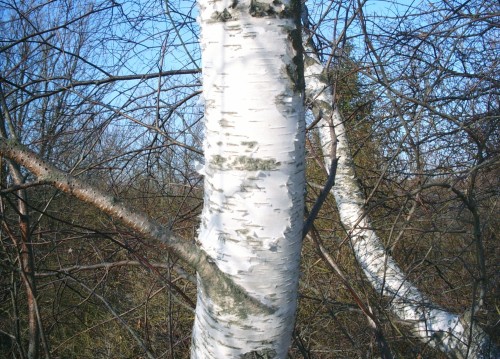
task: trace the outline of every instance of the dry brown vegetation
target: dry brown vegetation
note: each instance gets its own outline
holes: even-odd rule
[[[423,8],[410,17],[374,17],[371,22],[389,25],[376,34],[358,32],[343,40],[340,31],[358,4],[342,1],[309,4],[311,15],[319,21],[313,39],[328,64],[336,96],[345,115],[358,179],[367,199],[366,208],[375,230],[412,283],[439,305],[454,313],[470,312],[498,345],[500,336],[499,243],[500,137],[498,83],[498,4],[491,1],[474,1],[466,6],[454,1]],[[167,20],[161,3],[145,1],[141,6],[94,1],[70,2],[2,1],[0,28],[1,137],[20,141],[44,159],[130,204],[188,241],[195,241],[203,198],[201,176],[195,171],[195,161],[201,161],[201,106],[199,102],[197,31],[192,6],[173,4]],[[2,156],[0,179],[0,358],[29,358],[29,348],[36,347],[36,358],[188,358],[196,292],[196,275],[159,243],[145,239],[106,214],[40,182],[25,169]],[[380,355],[374,330],[366,313],[367,308],[378,322],[395,358],[443,358],[442,354],[414,338],[405,323],[398,322],[388,309],[388,302],[371,288],[355,260],[347,234],[339,219],[334,198],[328,196],[311,230],[348,281],[348,286],[319,253],[318,244],[311,236],[304,239],[298,312],[290,358],[376,358]],[[315,129],[308,130],[307,209],[311,209],[327,178]],[[167,51],[181,55],[168,66],[160,64]],[[483,43],[469,52],[460,46],[476,41]],[[373,35],[376,42],[360,45],[359,38]],[[163,23],[168,30],[152,31],[151,24]],[[447,29],[443,18],[465,31]],[[123,71],[135,62],[141,62],[140,70]],[[432,23],[417,32],[419,21]],[[46,15],[52,11],[62,16],[56,19]],[[159,76],[167,67],[179,69]],[[159,74],[146,79],[143,72]]]

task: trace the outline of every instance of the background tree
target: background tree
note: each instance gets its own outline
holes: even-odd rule
[[[168,226],[191,231],[194,224],[186,225],[198,212],[200,192],[193,187],[201,181],[193,169],[192,158],[198,154],[191,145],[198,142],[200,111],[182,111],[182,118],[175,114],[198,94],[189,90],[193,80],[187,76],[199,70],[162,71],[163,64],[154,62],[162,47],[183,48],[183,43],[171,38],[163,44],[153,40],[163,39],[165,32],[153,35],[143,30],[146,24],[166,22],[164,10],[145,16],[156,4],[144,3],[139,7],[129,3],[121,7],[104,2],[66,3],[23,2],[2,4],[2,66],[3,124],[11,123],[5,137],[18,138],[45,159],[56,162],[59,167],[105,190],[128,198],[138,208],[143,208],[162,221],[169,220]],[[28,231],[36,249],[35,266],[43,291],[39,292],[40,314],[47,333],[51,351],[78,356],[118,356],[143,350],[140,341],[126,346],[120,338],[108,335],[101,341],[89,341],[94,335],[85,336],[92,327],[105,333],[105,324],[129,315],[122,323],[126,334],[138,322],[144,322],[141,310],[153,304],[148,294],[121,298],[117,282],[132,282],[138,271],[113,269],[143,264],[146,251],[156,252],[155,248],[143,246],[137,235],[80,203],[70,202],[61,192],[35,186],[42,184],[22,169],[28,193],[31,226]],[[25,354],[25,297],[18,289],[20,271],[11,270],[17,267],[17,248],[7,241],[2,241],[6,273],[4,279],[6,318],[2,322],[7,345],[22,358]],[[144,288],[136,288],[136,293],[152,293],[175,278],[157,273]],[[159,84],[166,84],[162,93],[168,98],[168,76],[184,74],[183,85],[175,81],[175,94],[166,104],[157,94]],[[174,330],[173,317],[189,318],[171,306],[167,319],[155,335]],[[12,176],[4,171],[4,200],[15,205],[17,199],[11,195]],[[152,193],[155,197],[155,206],[162,202],[174,209],[171,214],[154,212]],[[184,130],[167,137],[174,127],[172,118],[187,125]],[[170,270],[175,262],[159,254],[155,259],[162,260],[162,266]],[[166,343],[186,349],[188,341],[183,337],[178,344],[174,338]],[[2,219],[9,222],[16,213],[7,208]],[[137,56],[139,41],[143,53],[150,47],[149,58]],[[100,298],[105,299],[119,316],[108,314],[108,308]],[[134,115],[150,114],[139,122]],[[164,170],[154,171],[160,164]],[[147,320],[147,328],[154,320]],[[165,76],[159,81],[159,73]]]
[[[439,152],[442,147],[442,143],[436,146],[432,134],[423,141],[416,140],[424,128],[429,131],[430,127],[425,124],[426,108],[432,107],[428,102],[427,94],[432,90],[447,92],[451,89],[437,89],[437,84],[433,83],[427,90],[429,92],[415,90],[416,84],[426,83],[426,78],[421,73],[406,75],[409,69],[425,67],[430,63],[435,63],[442,60],[437,58],[421,63],[423,56],[407,57],[410,49],[406,48],[400,53],[399,44],[401,40],[396,29],[401,26],[411,26],[411,22],[405,21],[398,17],[388,21],[383,30],[391,33],[387,37],[390,42],[384,44],[380,51],[373,46],[372,39],[376,39],[377,43],[384,37],[377,32],[373,35],[367,31],[366,20],[362,8],[353,10],[353,15],[346,23],[350,22],[354,19],[359,19],[362,32],[367,48],[367,52],[376,62],[369,65],[369,69],[366,73],[367,78],[366,85],[383,85],[381,100],[387,99],[388,104],[384,107],[384,111],[392,110],[396,119],[402,125],[384,128],[384,137],[394,131],[395,137],[390,136],[391,144],[376,139],[376,143],[380,143],[386,146],[382,151],[395,145],[400,148],[394,148],[395,156],[387,163],[379,163],[383,172],[372,181],[364,182],[373,187],[365,191],[368,201],[363,200],[360,186],[355,180],[354,163],[360,165],[359,158],[357,163],[352,161],[351,155],[345,151],[347,138],[345,132],[345,121],[341,120],[330,105],[334,100],[329,100],[332,91],[335,97],[339,82],[333,82],[333,90],[329,89],[332,83],[321,66],[315,72],[311,72],[311,80],[316,77],[320,85],[312,84],[310,97],[316,109],[315,114],[323,118],[322,128],[324,149],[325,156],[332,158],[330,152],[331,143],[337,143],[337,153],[338,159],[336,183],[336,200],[340,210],[342,221],[348,230],[348,236],[353,238],[353,249],[365,273],[379,293],[383,293],[391,287],[393,268],[396,272],[401,271],[386,252],[382,243],[375,244],[373,229],[377,228],[379,233],[383,231],[385,227],[378,228],[366,221],[368,214],[375,215],[380,211],[376,198],[378,192],[383,196],[379,202],[382,206],[387,206],[392,201],[391,196],[394,186],[389,182],[383,183],[386,178],[390,180],[387,172],[393,170],[397,177],[393,180],[400,186],[399,191],[403,190],[407,192],[406,196],[416,196],[415,202],[409,207],[406,216],[404,208],[410,203],[399,202],[395,209],[399,212],[387,230],[390,237],[388,242],[391,247],[391,237],[395,238],[396,242],[404,240],[407,229],[407,224],[414,215],[416,207],[421,204],[419,196],[422,189],[415,189],[415,185],[421,185],[422,181],[427,182],[426,189],[438,186],[452,189],[456,196],[455,200],[464,200],[466,196],[452,185],[431,179],[435,175],[432,162],[439,158]],[[482,336],[473,329],[475,320],[468,310],[464,315],[464,320],[455,316],[453,320],[446,314],[441,311],[441,315],[437,313],[428,316],[420,310],[425,307],[423,298],[418,299],[422,295],[416,292],[413,296],[408,292],[401,297],[409,303],[419,303],[418,315],[407,324],[415,325],[420,322],[426,323],[423,330],[419,329],[415,332],[422,334],[427,342],[437,346],[443,351],[453,356],[462,357],[468,356],[477,357],[488,357],[497,355],[489,340],[477,339]],[[486,269],[479,232],[479,216],[476,211],[476,229],[470,229],[466,231],[474,239],[476,250],[476,259],[469,258],[475,266],[482,274],[477,277],[484,278],[491,276],[486,274]],[[452,8],[444,9],[433,8],[431,27],[438,23],[443,24],[450,18],[458,22],[465,29],[452,27],[452,31],[469,33],[468,21],[461,21],[449,16],[449,12],[461,11],[448,4]],[[405,292],[410,279],[403,274],[390,297],[389,307],[394,308],[396,313],[402,309],[397,309],[400,302],[399,295]],[[438,323],[440,316],[446,317],[442,329],[446,336],[446,332],[453,332],[455,325],[457,332],[451,335],[451,340],[445,339],[439,335],[436,336],[437,342],[431,335],[435,330],[434,326]],[[443,56],[446,52],[445,59],[453,57],[455,44],[449,48],[441,48],[440,52],[434,51],[433,55]],[[400,88],[404,88],[400,81],[404,82],[408,79],[411,84],[407,87],[413,91],[410,95],[403,94]],[[423,158],[423,147],[433,152],[434,158],[430,161]],[[477,304],[478,296],[475,288],[471,297],[472,313]],[[437,78],[446,77],[442,73],[447,71],[441,67],[431,74]],[[335,49],[327,63],[333,62],[343,51]],[[426,15],[419,17],[419,29],[425,28]],[[463,37],[446,32],[446,40],[458,38],[464,41]],[[424,52],[424,45],[419,45],[414,48],[419,55]],[[356,150],[355,154],[359,155],[366,146],[366,140],[359,145],[360,152]],[[368,169],[364,166],[357,169],[356,174],[362,174]],[[409,106],[401,107],[402,102],[416,104],[416,109]],[[413,311],[406,308],[403,316],[397,315],[403,319]],[[391,69],[394,64],[399,69],[403,63],[403,71],[399,72]],[[334,127],[337,137],[332,138],[330,125]],[[419,16],[415,9],[410,8],[404,10]],[[388,73],[395,76],[393,82],[387,81]],[[460,123],[463,119],[458,117],[451,120],[456,124]],[[490,30],[494,32],[494,28],[485,25],[482,30]],[[387,60],[381,59],[380,53],[390,56]],[[451,116],[447,115],[443,111],[439,114],[449,120]],[[439,103],[442,99],[437,95],[433,103]],[[456,97],[457,101],[467,101],[466,97]],[[373,103],[373,108],[377,112],[379,103]],[[446,136],[442,133],[437,133],[442,141]],[[406,222],[400,229],[398,224],[400,220]],[[446,98],[446,107],[450,104],[450,98]],[[439,311],[435,305],[427,305],[430,309],[435,308]],[[406,160],[395,164],[397,158]],[[417,96],[424,96],[425,100],[414,98]],[[328,125],[328,119],[333,120],[334,124]],[[361,58],[357,64],[362,64],[365,59]],[[372,75],[373,68],[377,72],[377,76]],[[357,239],[359,235],[364,236],[364,240]],[[479,11],[472,7],[467,11]],[[392,246],[390,253],[396,254]],[[482,288],[479,292],[485,293],[486,289]],[[387,221],[387,214],[384,214],[384,221]],[[311,60],[309,65],[313,65],[315,60]],[[489,98],[489,90],[484,95]],[[339,39],[336,43],[340,43],[345,40]],[[436,261],[432,261],[437,270]],[[477,340],[478,348],[473,344]],[[405,167],[397,167],[400,163]],[[430,256],[428,251],[424,257]],[[474,288],[479,286],[476,281]],[[463,126],[466,132],[468,126]],[[354,148],[359,146],[354,142]],[[479,8],[484,5],[479,3]],[[372,164],[371,171],[375,168]],[[368,199],[374,204],[369,204]],[[459,255],[462,261],[464,257]],[[430,30],[427,35],[431,36]],[[441,269],[438,270],[442,276]],[[424,109],[418,108],[421,105]],[[410,153],[405,153],[410,149]]]

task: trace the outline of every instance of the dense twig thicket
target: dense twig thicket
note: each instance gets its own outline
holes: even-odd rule
[[[194,1],[72,1],[6,0],[0,6],[0,358],[187,358],[196,302],[196,271],[210,273],[219,280],[220,272],[205,263],[205,256],[195,243],[203,199],[203,178],[196,169],[203,160],[203,102],[201,94],[198,12]],[[446,357],[432,342],[418,339],[411,323],[394,314],[395,297],[388,296],[386,283],[373,287],[356,250],[354,235],[367,222],[387,255],[402,271],[404,278],[440,308],[482,328],[493,344],[499,342],[499,247],[500,109],[500,5],[489,0],[398,3],[389,2],[308,0],[308,25],[303,27],[306,68],[313,53],[323,68],[320,77],[331,103],[319,104],[319,96],[305,98],[307,127],[307,172],[306,215],[313,210],[303,244],[298,312],[289,358],[343,358],[376,357],[433,358]],[[339,160],[336,148],[325,154],[318,126],[326,112],[322,105],[342,112],[345,134],[363,214],[351,229],[338,213],[341,200],[325,191],[325,183],[335,187],[335,166],[325,165],[325,157]]]

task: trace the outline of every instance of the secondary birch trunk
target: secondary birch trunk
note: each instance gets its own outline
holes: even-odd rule
[[[403,321],[410,325],[415,336],[450,356],[458,358],[498,358],[499,352],[487,335],[468,315],[460,316],[446,311],[434,304],[407,280],[406,276],[391,256],[388,255],[380,239],[373,230],[369,219],[364,210],[364,199],[355,177],[354,166],[342,118],[334,103],[329,84],[322,65],[312,49],[307,47],[309,51],[305,57],[305,66],[306,95],[313,104],[313,113],[321,118],[318,127],[326,168],[330,168],[331,160],[332,133],[336,134],[337,173],[332,191],[336,201],[342,223],[349,233],[356,258],[368,280],[376,291],[389,298],[392,312]]]
[[[200,2],[201,39],[203,70],[203,96],[205,104],[205,165],[198,170],[205,176],[204,206],[198,241],[216,266],[223,272],[244,292],[258,301],[262,306],[250,308],[237,297],[227,297],[213,289],[208,293],[203,277],[198,276],[198,294],[191,354],[193,358],[285,358],[290,342],[295,316],[303,219],[304,167],[304,125],[301,37],[297,28],[300,2],[280,1],[204,1]]]

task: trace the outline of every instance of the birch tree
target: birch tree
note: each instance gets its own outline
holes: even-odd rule
[[[218,2],[200,1],[201,38],[203,71],[203,96],[205,103],[205,164],[201,170],[205,177],[205,193],[201,227],[198,239],[201,247],[221,270],[248,295],[256,300],[259,306],[253,309],[241,303],[240,297],[229,298],[216,291],[207,291],[207,285],[201,276],[198,280],[198,297],[193,336],[192,358],[252,357],[281,358],[286,357],[294,321],[298,280],[298,266],[300,257],[304,182],[304,124],[301,92],[303,88],[300,34],[297,28],[300,8],[297,2],[222,1]]]
[[[473,319],[470,312],[466,312],[461,315],[451,313],[433,303],[410,282],[395,260],[391,257],[371,225],[369,216],[365,210],[365,200],[356,178],[353,159],[350,150],[343,119],[332,95],[332,84],[328,82],[325,70],[312,47],[308,46],[305,61],[306,96],[310,100],[314,115],[319,119],[318,126],[321,144],[326,168],[336,168],[335,183],[332,190],[342,223],[348,233],[356,259],[369,282],[376,291],[389,299],[391,311],[400,319],[412,328],[412,333],[423,341],[452,357],[461,358],[493,358],[499,355],[498,349],[488,336]],[[336,166],[332,167],[332,161],[336,161]]]
[[[304,197],[312,198],[314,191],[304,194],[304,90],[320,123],[327,167],[338,156],[338,179],[334,192],[345,228],[353,240],[356,258],[376,291],[362,293],[365,281],[354,279],[358,272],[354,264],[341,279],[346,291],[337,289],[335,279],[308,250],[303,252],[302,304],[290,357],[391,355],[389,346],[402,344],[401,353],[425,349],[427,341],[450,354],[485,349],[489,340],[474,321],[441,309],[411,283],[396,262],[382,245],[383,233],[375,231],[376,222],[362,211],[365,199],[353,175],[353,143],[347,144],[345,124],[335,110],[337,100],[357,93],[329,92],[328,70],[313,56],[306,56],[307,92],[304,87],[299,15],[310,45],[310,37],[323,57],[329,50],[334,63],[342,42],[353,41],[351,55],[370,59],[371,49],[358,47],[360,39],[372,39],[361,20],[363,1],[309,1],[310,19],[303,1],[201,0],[196,8],[195,2],[179,0],[59,1],[30,0],[1,2],[0,75],[2,102],[0,141],[2,168],[2,223],[0,230],[0,272],[0,314],[0,340],[0,355],[63,357],[122,357],[269,358],[286,358],[296,314]],[[366,303],[364,293],[382,292],[398,318],[406,320],[425,344],[388,334],[386,317],[377,316],[378,300]],[[24,267],[35,279],[34,300],[27,306],[29,279],[23,294],[19,250],[10,243],[26,239],[33,242],[33,269]],[[380,64],[393,64],[388,56],[350,73],[349,84],[361,72],[378,82],[376,97],[397,86],[370,73]],[[32,218],[19,224],[29,227],[28,231],[10,231],[20,214]],[[426,34],[419,32],[407,46],[422,49]],[[336,260],[355,263],[345,245]],[[487,164],[495,149],[486,139],[483,148]],[[338,155],[332,154],[329,142],[338,137]],[[395,136],[383,143],[390,148],[400,145]],[[483,73],[473,75],[483,83],[494,80]],[[382,345],[379,351],[371,345],[373,333]],[[400,31],[386,26],[387,39]],[[465,16],[473,25],[480,22],[474,14]],[[461,292],[470,283],[457,280]],[[448,319],[453,333],[440,321]],[[351,37],[342,27],[356,30]],[[365,315],[359,322],[354,315],[361,312]],[[493,133],[496,126],[485,126],[486,130]],[[5,350],[6,341],[15,349]]]
[[[42,183],[51,185],[97,207],[149,238],[164,241],[173,253],[188,262],[198,272],[198,296],[192,342],[192,358],[254,357],[285,358],[290,342],[296,308],[303,210],[304,172],[304,130],[302,54],[299,27],[300,3],[292,1],[217,1],[200,1],[200,15],[205,113],[205,164],[198,169],[205,177],[205,203],[197,246],[179,239],[153,220],[116,201],[113,197],[58,169],[24,146],[11,134],[5,132],[0,141],[0,153],[14,161],[20,163]],[[5,106],[4,113],[8,114],[9,108]]]

